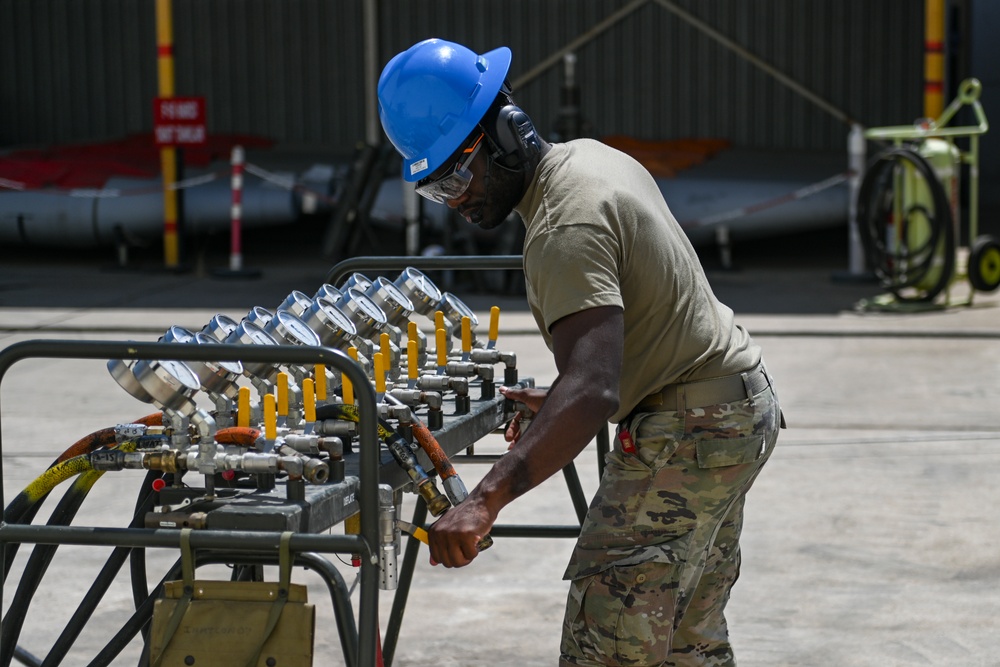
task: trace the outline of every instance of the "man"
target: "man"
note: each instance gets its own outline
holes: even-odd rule
[[[503,507],[570,463],[609,420],[618,424],[618,436],[565,576],[571,583],[561,645],[560,665],[735,665],[723,612],[739,568],[739,545],[744,495],[774,447],[781,414],[758,347],[713,294],[698,259],[648,172],[626,155],[588,138],[551,146],[537,135],[528,116],[514,104],[506,79],[512,54],[504,46],[480,56],[459,44],[427,39],[393,58],[383,70],[378,88],[382,126],[403,158],[403,175],[424,197],[447,204],[482,229],[495,228],[515,209],[525,222],[524,265],[529,306],[555,359],[558,376],[548,391],[500,390],[537,411],[532,427],[521,434],[516,419],[507,432],[515,444],[462,503],[438,520],[430,530],[431,561],[458,568],[475,559],[478,539],[488,533]]]

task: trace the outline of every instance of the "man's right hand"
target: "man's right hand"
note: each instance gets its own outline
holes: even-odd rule
[[[528,415],[522,410],[517,411],[508,425],[504,435],[506,441],[510,443],[510,447],[517,443],[523,433],[522,420],[529,420],[539,411],[547,396],[547,390],[534,388],[515,388],[501,387],[499,391],[506,398],[523,404],[530,411]]]

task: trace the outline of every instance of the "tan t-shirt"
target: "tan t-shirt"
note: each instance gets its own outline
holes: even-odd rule
[[[642,398],[670,383],[707,379],[751,370],[760,360],[760,350],[745,330],[734,323],[733,311],[716,299],[691,244],[670,211],[654,179],[638,162],[621,152],[588,138],[554,145],[539,164],[534,179],[516,209],[525,223],[524,265],[529,306],[547,344],[551,350],[550,327],[562,317],[590,308],[610,305],[624,308],[624,359],[619,391],[620,408],[610,421],[620,422]]]

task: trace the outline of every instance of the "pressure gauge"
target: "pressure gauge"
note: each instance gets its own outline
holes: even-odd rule
[[[110,373],[117,383],[131,395],[141,401],[147,403],[153,403],[153,398],[140,384],[138,380],[133,373],[130,365],[123,360],[111,360],[107,362],[107,367]]]
[[[383,276],[379,276],[365,292],[385,313],[389,322],[393,324],[399,325],[408,320],[414,309],[414,305],[407,295],[402,292],[398,287]]]
[[[261,306],[255,306],[247,315],[245,319],[257,325],[262,329],[266,328],[269,322],[273,319],[274,315],[270,310]]]
[[[243,371],[241,361],[215,361],[210,363],[218,366],[227,372],[237,375],[241,375]],[[195,343],[205,345],[217,344],[221,342],[217,340],[209,335],[199,331],[195,336]]]
[[[314,300],[299,290],[293,290],[278,307],[277,311],[286,310],[301,318],[311,305]]]
[[[195,336],[192,332],[185,328],[177,325],[173,325],[160,337],[159,342],[170,343],[194,343]]]
[[[455,295],[449,292],[445,292],[441,301],[440,308],[447,318],[456,325],[456,331],[461,332],[462,317],[470,317],[470,325],[473,330],[478,326],[478,319],[471,309]]]
[[[322,284],[313,297],[313,301],[323,298],[327,299],[332,303],[337,303],[343,296],[343,292],[332,285],[328,284]]]
[[[359,336],[367,338],[374,338],[384,329],[387,323],[385,314],[381,309],[372,299],[356,289],[350,288],[345,292],[344,296],[337,305],[354,322]]]
[[[301,319],[288,310],[278,310],[264,330],[280,342],[282,341],[292,345],[320,346],[321,342],[317,334]]]
[[[223,342],[237,327],[238,323],[230,317],[223,314],[217,314],[202,328],[202,332],[214,338],[219,342]]]
[[[197,408],[192,398],[201,386],[200,380],[191,368],[183,361],[169,360],[138,360],[132,370],[139,383],[152,397],[155,404],[165,409],[174,410],[184,415],[193,415]]]
[[[320,296],[315,301],[303,319],[308,326],[319,336],[322,344],[345,349],[352,345],[352,341],[357,335],[357,331],[352,321],[331,301]]]
[[[355,272],[350,275],[340,287],[340,292],[345,293],[350,289],[355,289],[361,292],[366,292],[373,282],[363,274]]]
[[[216,361],[212,362],[188,363],[198,376],[202,386],[206,391],[226,396],[234,400],[238,395],[239,387],[237,383],[238,377],[243,374],[243,365],[238,361]],[[207,334],[199,331],[194,338],[196,344],[205,345],[219,344],[219,341]]]
[[[428,317],[433,318],[442,298],[442,293],[434,283],[423,273],[412,267],[407,267],[393,283],[410,299],[414,306],[414,310]]]
[[[243,320],[223,342],[233,344],[256,345],[278,345],[277,341],[259,326],[248,320]],[[267,362],[244,362],[243,366],[245,374],[261,377],[270,381],[276,377],[277,371],[275,364]]]
[[[197,375],[201,388],[210,393],[223,394],[233,398],[237,395],[238,389],[235,385],[236,378],[242,373],[242,365],[238,363],[226,362],[185,361],[184,363]],[[207,342],[218,344],[218,340],[203,332],[195,334],[183,327],[173,325],[159,338],[160,342],[183,344],[195,344]]]

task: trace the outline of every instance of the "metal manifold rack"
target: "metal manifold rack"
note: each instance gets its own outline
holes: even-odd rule
[[[475,313],[455,295],[440,290],[423,272],[408,266],[393,280],[353,273],[340,285],[324,284],[311,296],[295,290],[273,310],[256,306],[240,321],[218,313],[198,331],[172,325],[155,344],[97,344],[85,357],[107,349],[134,352],[106,362],[113,379],[130,395],[161,410],[136,423],[120,424],[83,438],[8,505],[3,516],[5,576],[18,540],[53,543],[13,524],[30,524],[39,503],[57,484],[74,476],[132,469],[148,471],[131,526],[155,535],[170,531],[205,536],[202,547],[227,530],[238,536],[267,532],[317,535],[342,522],[346,533],[362,539],[364,515],[377,513],[377,544],[369,538],[355,556],[355,563],[377,568],[379,589],[396,589],[400,527],[414,529],[398,517],[404,491],[417,493],[431,515],[439,516],[469,495],[449,458],[503,425],[516,408],[498,394],[497,384],[531,386],[532,379],[519,379],[515,354],[498,349],[499,308],[491,309],[489,326],[481,328]],[[362,427],[367,419],[377,422],[377,509],[365,501],[365,440]],[[340,630],[349,664],[355,662],[358,638],[351,618]],[[17,641],[16,624],[6,622],[1,664],[9,664]],[[334,363],[303,363],[292,347]],[[55,538],[86,543],[91,539],[66,532]],[[426,318],[427,335],[414,319],[417,314]],[[75,356],[72,351],[56,350],[55,355]],[[300,540],[299,552],[311,549]],[[369,386],[357,386],[363,376]]]

